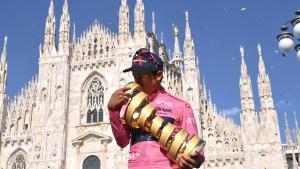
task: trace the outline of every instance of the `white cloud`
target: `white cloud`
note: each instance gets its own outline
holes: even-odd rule
[[[239,114],[241,111],[242,110],[238,107],[234,107],[230,108],[221,110],[222,113],[224,113],[224,115],[229,116],[233,116]]]

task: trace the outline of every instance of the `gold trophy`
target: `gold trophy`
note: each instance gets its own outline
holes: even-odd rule
[[[149,96],[145,93],[141,91],[141,87],[135,81],[130,83],[125,86],[130,89],[125,92],[131,99],[129,103],[125,113],[122,121],[127,124],[131,127],[136,129],[139,128],[149,133],[156,138],[163,149],[167,151],[167,155],[173,160],[175,161],[177,154],[184,154],[188,156],[194,156],[198,152],[202,151],[205,145],[205,141],[196,135],[192,136],[189,140],[189,134],[183,129],[178,130],[180,131],[175,131],[175,125],[169,122],[165,123],[163,119],[160,116],[156,115],[156,109],[149,104]]]

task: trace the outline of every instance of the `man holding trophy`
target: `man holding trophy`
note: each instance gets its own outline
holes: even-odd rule
[[[137,51],[133,58],[131,67],[122,71],[127,72],[131,71],[136,83],[131,83],[124,87],[115,91],[110,98],[108,105],[110,120],[112,126],[112,130],[117,143],[120,147],[125,148],[130,142],[130,157],[128,163],[129,169],[184,169],[199,168],[204,161],[204,156],[203,149],[205,142],[198,137],[196,122],[194,116],[191,106],[186,102],[175,97],[170,94],[160,85],[163,78],[163,61],[158,56],[143,47]]]

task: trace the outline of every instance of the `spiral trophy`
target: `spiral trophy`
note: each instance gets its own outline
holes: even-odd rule
[[[184,154],[188,156],[196,155],[196,153],[202,151],[205,145],[205,141],[194,134],[189,140],[189,134],[183,129],[178,130],[180,131],[175,131],[175,125],[169,122],[165,122],[160,116],[156,115],[156,108],[149,104],[149,96],[145,93],[141,91],[141,87],[135,81],[130,83],[125,86],[130,89],[125,92],[131,99],[129,103],[125,113],[122,121],[127,124],[131,127],[136,129],[139,128],[149,133],[158,140],[159,143],[162,148],[167,151],[167,155],[173,160],[175,161],[177,154]]]

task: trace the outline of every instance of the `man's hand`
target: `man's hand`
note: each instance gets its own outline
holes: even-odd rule
[[[113,111],[118,110],[120,110],[122,106],[128,102],[129,98],[129,96],[126,96],[125,92],[131,88],[129,88],[123,87],[125,88],[121,88],[115,91],[112,95],[109,101],[107,106],[109,110]]]
[[[201,164],[200,158],[197,157],[199,156],[189,157],[183,154],[178,154],[176,160],[177,163],[181,169],[186,169],[199,168]]]

